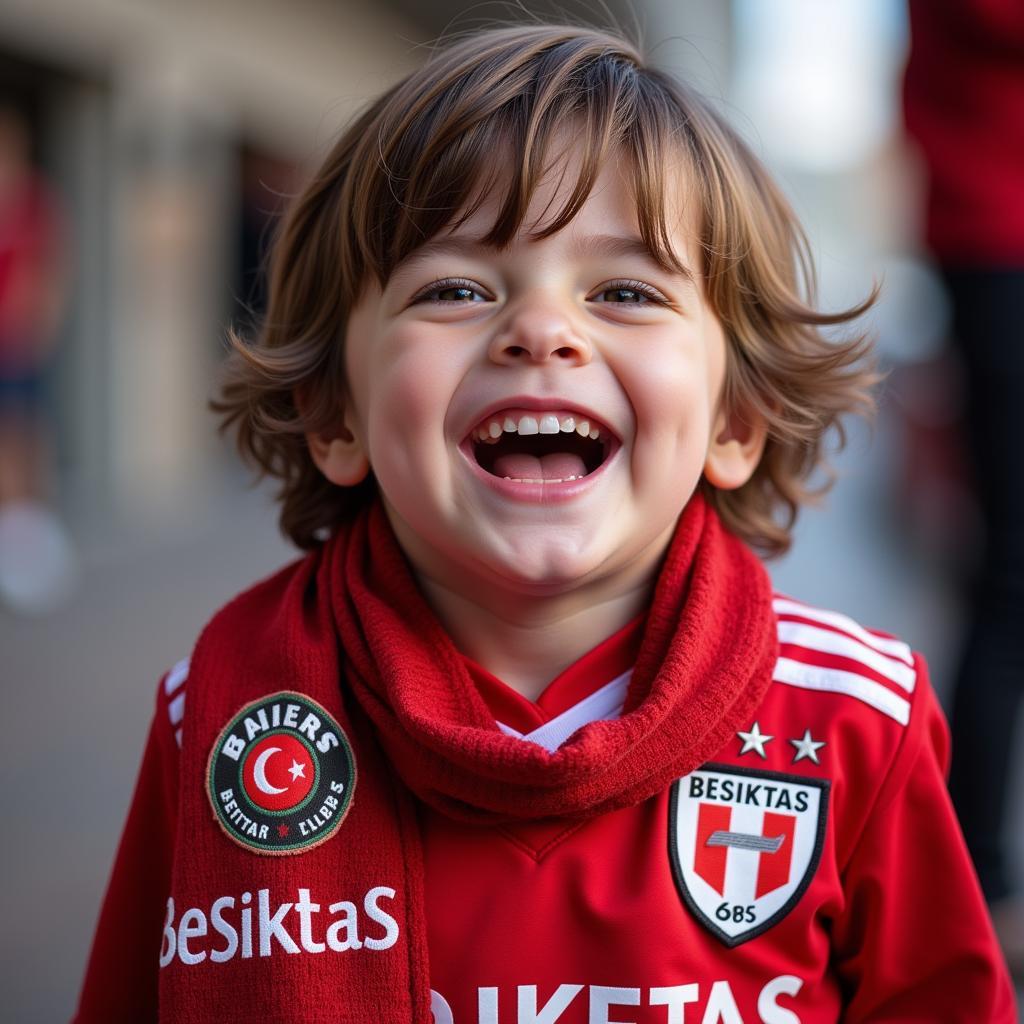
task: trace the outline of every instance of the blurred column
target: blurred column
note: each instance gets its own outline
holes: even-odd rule
[[[206,404],[218,361],[220,336],[230,295],[225,294],[234,208],[233,147],[227,118],[216,108],[182,48],[133,54],[132,62],[121,66],[114,75],[115,180],[113,184],[114,280],[110,441],[114,485],[126,513],[173,520],[205,489],[216,458],[216,441]]]
[[[835,308],[861,301],[883,270],[887,286],[872,318],[883,356],[897,362],[915,358],[940,342],[944,324],[935,286],[926,269],[908,255],[908,241],[917,237],[917,189],[902,148],[897,96],[906,43],[906,14],[901,0],[775,0],[771,5],[754,0],[733,0],[736,64],[732,95],[740,112],[739,127],[750,135],[757,151],[783,179],[808,230],[820,264],[822,305]]]
[[[111,431],[110,328],[110,97],[104,84],[84,80],[61,90],[50,110],[46,130],[48,150],[53,154],[54,173],[66,200],[72,228],[67,259],[72,290],[55,377],[61,464],[60,497],[70,517],[106,509],[104,497],[110,478],[111,453],[108,440]]]

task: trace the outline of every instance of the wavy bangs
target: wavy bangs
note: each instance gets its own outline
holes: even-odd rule
[[[494,202],[499,211],[482,244],[504,249],[524,228],[537,239],[556,233],[570,223],[586,201],[608,159],[630,159],[641,237],[664,268],[678,270],[682,267],[671,249],[665,215],[665,168],[679,164],[679,119],[657,78],[640,72],[640,56],[622,41],[594,32],[544,27],[499,30],[489,34],[488,45],[476,36],[453,46],[420,74],[429,80],[429,89],[414,75],[385,99],[379,117],[353,157],[353,172],[343,214],[350,215],[346,227],[359,245],[360,271],[372,273],[383,287],[395,267],[421,244],[444,231],[457,229],[487,202]],[[542,225],[523,225],[537,187],[552,174],[564,175],[570,154],[579,156],[579,170],[562,208],[545,212]],[[683,181],[691,178],[695,167],[679,167]]]

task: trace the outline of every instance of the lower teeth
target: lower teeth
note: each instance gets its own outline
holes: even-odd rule
[[[508,481],[534,484],[535,483],[558,483],[571,482],[582,478],[582,476],[570,476],[566,478],[558,479],[554,479],[514,478],[505,476],[503,479]]]

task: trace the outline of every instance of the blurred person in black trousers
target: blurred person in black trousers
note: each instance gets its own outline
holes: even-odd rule
[[[965,368],[967,387],[967,438],[985,531],[969,630],[952,709],[953,751],[950,788],[1011,968],[1019,978],[1024,967],[1024,900],[1009,873],[1005,824],[1013,745],[1024,687],[1024,415],[1024,4],[1019,0],[910,0],[911,52],[903,87],[907,129],[919,145],[928,171],[927,242],[939,261],[951,301],[953,334]]]

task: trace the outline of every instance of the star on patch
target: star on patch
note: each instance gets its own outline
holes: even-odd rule
[[[300,763],[293,758],[291,766],[288,770],[292,777],[293,782],[300,778],[305,779],[305,765]]]
[[[761,758],[766,759],[765,744],[775,738],[774,736],[761,733],[759,723],[755,721],[750,731],[738,731],[737,736],[744,742],[740,752],[740,756],[754,750]]]
[[[290,829],[287,824],[281,824],[277,826],[277,830],[279,837],[284,838],[289,835]]]
[[[818,750],[826,745],[825,741],[817,741],[813,740],[809,729],[805,729],[803,736],[799,739],[790,739],[789,741],[795,748],[796,752],[793,758],[793,764],[806,758],[810,760],[817,765],[821,765],[817,752]]]

